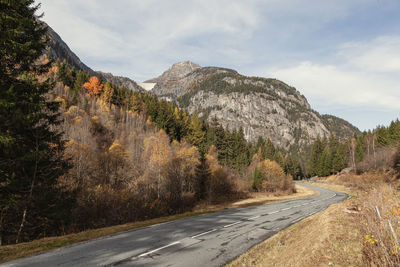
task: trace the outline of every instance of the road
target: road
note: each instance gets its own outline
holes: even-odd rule
[[[318,191],[319,195],[309,198],[289,200],[281,202],[250,207],[230,209],[210,214],[187,218],[120,233],[61,248],[33,256],[20,259],[2,264],[0,266],[188,266],[192,267],[199,266],[220,266],[229,262],[255,245],[275,234],[281,230],[309,216],[325,209],[332,204],[349,198],[346,194],[308,185],[304,185]]]

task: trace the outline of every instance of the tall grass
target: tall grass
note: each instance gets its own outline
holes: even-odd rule
[[[398,241],[400,236],[400,195],[391,184],[382,184],[377,187],[367,192],[364,196],[360,197],[361,208],[362,224],[361,228],[363,233],[363,253],[364,261],[367,266],[400,266],[400,247],[394,236],[396,236]],[[389,220],[393,227],[394,233],[391,230],[389,226]],[[380,218],[377,212],[378,208],[381,217]]]

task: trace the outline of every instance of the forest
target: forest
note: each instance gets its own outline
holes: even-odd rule
[[[193,209],[199,203],[217,203],[245,197],[247,192],[261,192],[290,194],[295,192],[294,180],[317,175],[324,176],[339,172],[348,167],[358,172],[374,169],[389,169],[398,165],[398,147],[400,139],[400,121],[395,121],[388,127],[379,127],[373,131],[364,133],[349,140],[340,140],[333,135],[329,138],[318,139],[309,147],[301,150],[288,152],[275,148],[270,139],[260,137],[256,143],[247,142],[241,129],[230,131],[223,128],[215,119],[208,122],[199,118],[196,112],[190,115],[174,104],[158,99],[152,94],[137,92],[117,86],[104,80],[101,75],[93,76],[69,66],[65,61],[52,61],[42,54],[46,46],[44,36],[46,29],[36,15],[38,8],[33,1],[17,1],[16,5],[1,2],[2,17],[0,42],[1,48],[0,89],[0,245],[19,243],[49,236],[61,235],[85,230],[179,213]]]

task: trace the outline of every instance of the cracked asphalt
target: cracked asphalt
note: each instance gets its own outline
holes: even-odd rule
[[[255,245],[261,242],[285,228],[305,218],[349,197],[347,194],[304,184],[301,184],[319,192],[319,195],[309,198],[297,199],[251,207],[230,209],[210,214],[187,218],[120,233],[80,243],[32,256],[1,264],[0,266],[192,266],[221,266],[237,257]]]

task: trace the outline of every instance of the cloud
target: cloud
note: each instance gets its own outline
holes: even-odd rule
[[[400,36],[381,36],[369,42],[350,42],[343,45],[337,55],[345,58],[350,66],[367,71],[372,72],[386,73],[400,72]]]
[[[44,20],[49,23],[81,58],[86,63],[95,69],[99,69],[140,79],[149,78],[160,73],[171,64],[179,60],[191,59],[195,61],[210,62],[216,58],[235,57],[238,53],[235,46],[250,38],[258,26],[261,13],[256,7],[256,2],[230,1],[126,1],[80,1],[76,0],[64,1],[58,1],[42,0],[45,14]]]
[[[400,92],[398,88],[400,80],[398,73],[400,69],[400,53],[397,48],[400,43],[400,36],[383,36],[364,43],[347,43],[338,47],[337,56],[335,65],[329,64],[321,64],[314,62],[301,62],[291,67],[276,69],[269,69],[268,73],[273,76],[289,83],[296,87],[304,94],[314,100],[322,101],[326,104],[330,105],[361,106],[366,106],[389,109],[400,109]]]
[[[345,111],[351,106],[393,111],[399,109],[398,75],[400,68],[400,18],[398,14],[400,4],[399,0],[251,0],[247,1],[233,0],[171,0],[167,1],[153,0],[84,0],[37,0],[43,3],[44,19],[85,63],[95,70],[100,70],[142,81],[157,76],[174,63],[188,59],[204,66],[221,66],[235,69],[247,75],[274,76],[298,88],[317,110],[335,114],[335,110],[339,105]]]
[[[382,77],[357,70],[348,70],[332,65],[321,65],[310,62],[302,62],[298,65],[284,69],[270,70],[272,76],[287,82],[294,86],[304,94],[314,100],[320,101],[327,105],[368,106],[378,107],[390,109],[400,109],[400,92],[397,91],[399,80],[397,77]]]

